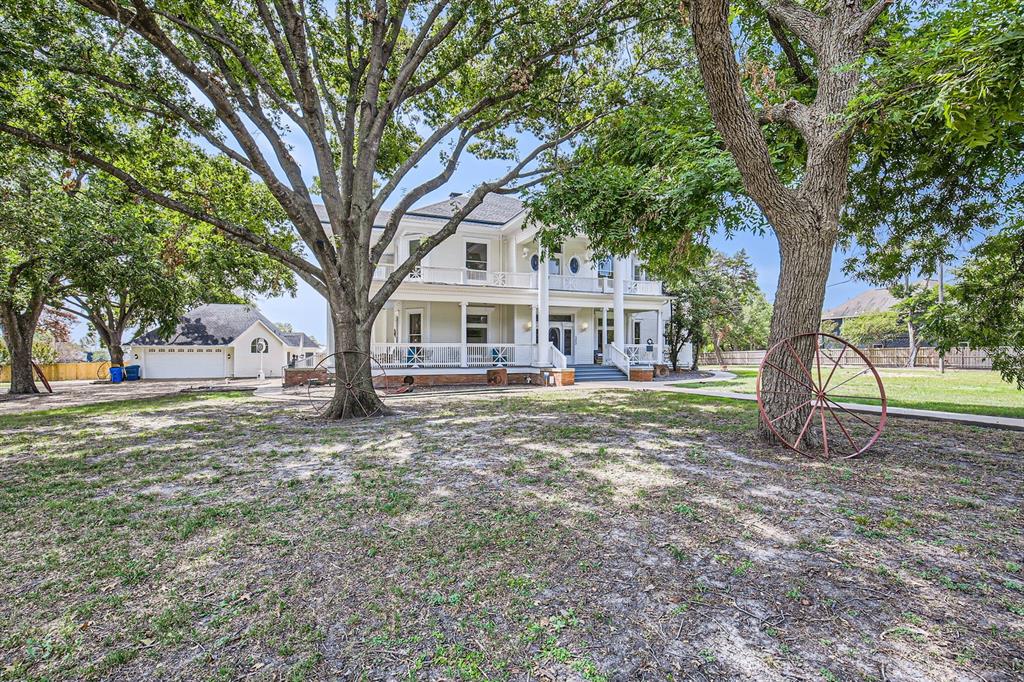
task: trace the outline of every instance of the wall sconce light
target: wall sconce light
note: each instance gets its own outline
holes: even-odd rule
[[[531,331],[533,327],[533,323],[530,321],[528,321],[524,323],[524,330],[527,331]]]
[[[589,323],[587,321],[583,321],[582,323],[581,321],[580,327],[581,331],[587,331],[589,327]]]
[[[529,255],[529,250],[525,245],[522,249],[522,256],[525,260]]]

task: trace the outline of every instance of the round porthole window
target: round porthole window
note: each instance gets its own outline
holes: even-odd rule
[[[578,274],[580,267],[580,263],[578,258],[574,257],[570,259],[569,268],[572,274]]]
[[[539,256],[535,253],[530,260],[531,267],[533,271],[538,271],[539,267]]]

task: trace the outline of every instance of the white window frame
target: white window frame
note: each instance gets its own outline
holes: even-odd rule
[[[403,343],[418,344],[428,343],[429,336],[428,317],[425,308],[409,308],[403,310],[403,334],[404,338]],[[410,322],[410,317],[415,314],[419,314],[421,319],[421,340],[412,342],[410,332],[411,327]]]
[[[476,272],[491,272],[491,255],[493,250],[491,240],[480,238],[467,238],[463,240],[462,255],[462,264],[464,269]],[[486,250],[486,257],[483,270],[474,270],[468,267],[467,248],[470,244],[477,245],[483,245]]]

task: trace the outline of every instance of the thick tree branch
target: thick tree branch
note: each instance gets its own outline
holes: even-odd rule
[[[50,141],[30,132],[0,121],[0,131],[22,140],[34,146],[60,152],[81,160],[118,179],[132,192],[157,204],[213,226],[229,238],[248,247],[271,256],[286,265],[319,292],[324,293],[324,271],[293,253],[269,243],[247,229],[238,225],[207,213],[146,186],[134,176],[116,165],[87,151]]]
[[[568,131],[539,145],[526,155],[502,177],[494,181],[480,184],[474,191],[466,202],[445,224],[439,231],[421,240],[419,245],[402,264],[398,265],[386,279],[370,301],[370,312],[375,316],[405,278],[435,246],[454,234],[465,218],[482,203],[488,194],[504,188],[524,176],[524,171],[537,157],[574,137],[594,122],[589,121],[572,128]],[[540,178],[525,185],[531,186],[539,182],[544,178]],[[533,175],[528,170],[525,175]]]
[[[741,174],[745,187],[770,220],[784,211],[792,200],[774,167],[768,147],[743,90],[733,47],[729,18],[729,0],[694,0],[691,15],[691,26],[700,69],[713,119]]]

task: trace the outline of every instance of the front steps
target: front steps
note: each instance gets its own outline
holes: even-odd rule
[[[575,370],[575,383],[603,381],[625,381],[627,378],[625,374],[614,365],[609,364],[605,365],[577,365],[570,366]]]

